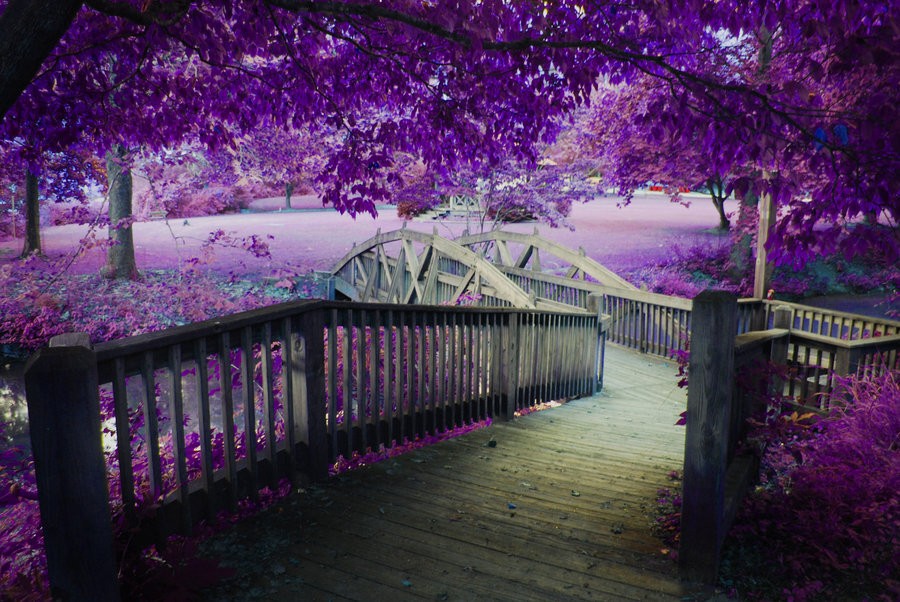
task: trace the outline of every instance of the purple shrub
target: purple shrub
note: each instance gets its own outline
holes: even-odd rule
[[[844,379],[832,395],[832,403],[841,408],[820,421],[810,414],[799,416],[795,413],[759,425],[755,436],[766,445],[762,461],[762,483],[746,501],[731,531],[732,543],[723,566],[728,577],[740,590],[795,600],[818,599],[838,600],[861,594],[876,599],[896,599],[900,594],[900,492],[900,373],[888,372],[876,377]]]

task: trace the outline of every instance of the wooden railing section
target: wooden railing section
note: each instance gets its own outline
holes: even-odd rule
[[[610,316],[610,327],[607,341],[643,352],[670,358],[674,350],[685,350],[691,330],[691,320],[692,300],[635,290],[627,290],[603,286],[598,291],[603,297],[602,312]]]
[[[453,240],[404,228],[393,232],[381,233],[353,247],[333,268],[332,273],[356,288],[362,301],[435,304],[454,303],[464,292],[481,298],[475,304],[483,306],[510,306],[565,311],[587,311],[589,295],[598,292],[601,283],[627,290],[635,289],[632,285],[581,252],[577,253],[535,234],[529,235],[498,231],[476,236],[466,236]],[[557,257],[563,264],[564,275],[542,272],[540,252]],[[514,260],[509,243],[524,247]],[[484,257],[492,247],[494,254],[493,262]]]
[[[785,382],[784,394],[809,409],[826,410],[825,402],[838,377],[887,369],[900,369],[900,322],[826,310],[789,302],[749,299],[740,299],[737,303],[734,332],[738,335],[774,327],[776,311],[780,308],[785,312],[783,327],[790,330],[790,342],[785,362],[789,369],[790,378]],[[593,290],[603,297],[602,312],[610,317],[608,342],[663,357],[671,357],[675,351],[686,351],[692,327],[692,300],[634,290],[626,290],[605,286],[595,286]]]
[[[826,412],[838,377],[900,369],[900,336],[896,332],[896,323],[821,311],[793,304],[758,303],[764,312],[749,318],[732,294],[708,290],[693,300],[690,350],[680,554],[680,569],[684,580],[715,583],[720,547],[747,489],[757,476],[758,467],[755,455],[738,455],[735,448],[744,437],[748,418],[765,410],[767,400],[785,397],[809,410]],[[762,324],[767,328],[726,336],[742,329],[741,322]],[[785,377],[771,366],[788,367]],[[855,339],[826,336],[823,331]]]
[[[603,324],[599,315],[599,298],[594,298],[593,313],[550,312],[521,309],[299,301],[98,345],[92,351],[83,339],[56,341],[66,346],[40,350],[26,366],[26,386],[51,584],[59,592],[83,599],[116,599],[110,594],[111,510],[134,522],[141,499],[161,504],[155,518],[141,528],[148,541],[163,542],[169,533],[189,533],[199,520],[214,520],[219,511],[234,511],[240,499],[255,499],[262,487],[275,487],[283,477],[297,482],[324,478],[335,459],[446,431],[484,419],[513,417],[514,412],[543,402],[594,394],[602,382]],[[109,507],[100,429],[113,434],[105,443],[115,450],[122,493]],[[113,411],[101,424],[100,397]],[[91,508],[75,511],[88,499]]]

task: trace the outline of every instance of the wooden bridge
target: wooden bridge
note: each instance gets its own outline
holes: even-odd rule
[[[710,598],[707,588],[680,584],[676,563],[663,552],[666,546],[650,533],[656,491],[674,484],[666,475],[683,464],[684,427],[674,425],[685,406],[685,392],[677,387],[673,363],[616,347],[607,353],[603,392],[508,421],[495,420],[490,427],[383,461],[307,489],[306,494],[285,501],[202,544],[205,555],[217,556],[239,572],[233,579],[205,593],[208,600],[246,599],[253,590],[264,599],[343,600],[702,600]]]
[[[815,393],[831,390],[835,375],[898,368],[900,324],[759,300],[736,301],[723,294],[691,301],[636,291],[587,257],[536,238],[501,233],[450,241],[401,229],[358,245],[334,270],[355,288],[363,302],[300,301],[90,347],[82,337],[67,337],[38,352],[26,367],[26,388],[51,585],[76,597],[114,600],[117,596],[116,567],[110,553],[111,513],[138,527],[145,543],[162,543],[170,533],[191,533],[199,521],[211,520],[287,477],[298,487],[316,483],[282,512],[271,511],[272,549],[289,554],[254,587],[286,588],[324,598],[369,599],[431,597],[654,599],[689,595],[649,534],[647,511],[655,493],[685,456],[685,556],[702,552],[681,568],[681,578],[710,581],[729,517],[753,468],[732,455],[751,402],[732,392],[737,370],[759,355],[792,367],[785,389],[799,403],[821,403]],[[490,420],[492,427],[325,483],[330,466],[339,461]],[[671,360],[659,360],[690,341],[692,383],[686,440],[672,424],[684,407]],[[109,498],[101,432],[115,433],[105,444],[120,476]],[[160,505],[152,519],[138,523],[140,505],[148,499]],[[249,545],[251,527],[222,536]],[[479,307],[448,306],[467,291]],[[569,401],[548,412],[528,413],[543,403]],[[293,528],[278,519],[294,514]]]

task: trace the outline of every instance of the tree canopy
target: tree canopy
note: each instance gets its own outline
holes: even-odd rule
[[[895,3],[867,0],[745,2],[690,0],[620,2],[556,0],[511,2],[507,0],[357,1],[242,0],[233,2],[165,0],[0,1],[0,140],[33,139],[41,151],[57,151],[79,140],[105,150],[117,143],[161,146],[192,137],[214,148],[234,145],[234,135],[261,126],[332,131],[335,140],[319,177],[327,201],[349,213],[372,211],[398,177],[392,160],[396,153],[418,155],[431,170],[449,170],[464,164],[497,165],[506,160],[534,161],[540,145],[553,139],[563,118],[601,86],[626,86],[648,77],[658,81],[661,92],[631,122],[659,142],[676,140],[706,157],[717,173],[746,173],[730,185],[771,193],[782,214],[772,238],[782,260],[841,245],[850,252],[863,252],[873,243],[899,258],[896,219],[900,211],[900,126],[894,116],[900,92],[900,11]],[[879,215],[891,223],[883,238],[843,236],[845,224],[861,215]]]

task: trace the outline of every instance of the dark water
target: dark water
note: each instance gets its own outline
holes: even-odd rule
[[[799,302],[803,304],[833,310],[885,319],[900,320],[900,317],[891,315],[891,311],[900,313],[900,303],[890,304],[890,293],[872,293],[870,294],[846,294],[811,297]]]

